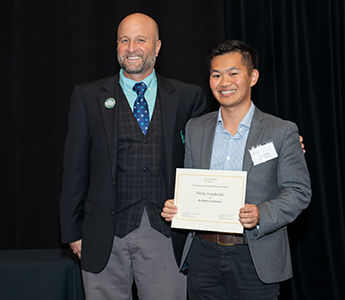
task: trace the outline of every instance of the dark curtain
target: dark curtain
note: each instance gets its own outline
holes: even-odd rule
[[[297,123],[306,145],[306,157],[311,177],[313,193],[311,205],[289,227],[294,273],[293,279],[283,284],[281,289],[282,295],[279,299],[345,299],[345,290],[343,282],[345,278],[345,222],[344,218],[345,182],[345,104],[345,2],[321,0],[317,1],[294,0],[288,1],[260,0],[225,0],[225,24],[226,38],[243,40],[256,48],[259,53],[259,67],[260,75],[258,84],[253,90],[253,102],[262,110]]]
[[[223,1],[217,1],[211,7],[207,1],[191,0],[157,1],[73,0],[50,1],[34,0],[4,0],[0,4],[1,31],[0,42],[1,84],[0,119],[1,125],[0,137],[1,143],[0,154],[1,174],[0,195],[1,199],[0,220],[0,249],[9,249],[56,248],[61,247],[60,238],[58,204],[60,193],[63,151],[71,91],[76,84],[93,80],[115,74],[119,69],[116,58],[116,32],[119,22],[127,15],[134,12],[143,12],[154,18],[159,25],[162,48],[157,61],[157,72],[164,76],[203,86],[208,96],[210,109],[216,105],[208,88],[208,74],[205,57],[208,47],[224,38]]]

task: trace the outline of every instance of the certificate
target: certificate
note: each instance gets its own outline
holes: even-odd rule
[[[243,233],[243,227],[239,221],[239,209],[244,206],[245,198],[247,172],[243,171],[201,170],[203,169],[176,169],[175,197],[175,204],[178,208],[178,212],[174,217],[172,221],[172,227],[186,229],[224,232]]]

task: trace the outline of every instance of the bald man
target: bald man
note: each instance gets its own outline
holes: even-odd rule
[[[183,167],[184,153],[184,129],[188,120],[204,113],[206,109],[206,100],[201,88],[175,80],[162,77],[155,72],[154,66],[161,47],[157,23],[145,14],[135,13],[124,18],[118,27],[117,46],[117,58],[122,70],[115,76],[76,86],[72,94],[64,158],[64,168],[60,206],[62,242],[69,243],[72,250],[81,260],[86,299],[132,299],[132,283],[135,281],[140,299],[178,300],[186,298],[186,279],[178,270],[185,233],[171,229],[169,224],[160,216],[161,209],[167,199],[173,199],[175,171],[176,167]]]

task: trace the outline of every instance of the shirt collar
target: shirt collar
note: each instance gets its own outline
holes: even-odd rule
[[[129,91],[133,91],[134,92],[132,89],[135,83],[137,83],[137,81],[135,81],[124,76],[123,71],[122,67],[119,73],[120,75],[119,82],[123,90]],[[153,86],[155,84],[156,80],[155,68],[152,72],[149,76],[138,82],[144,82],[147,86],[148,88]]]
[[[255,106],[251,100],[251,104],[250,108],[245,116],[242,120],[239,125],[239,127],[242,126],[246,126],[244,127],[250,128],[251,123],[254,113]]]
[[[254,114],[255,106],[251,100],[251,105],[248,111],[244,117],[241,121],[238,127],[238,131],[241,135],[241,128],[246,127],[246,128],[250,128],[251,122]],[[221,112],[221,108],[219,108],[218,115],[218,124],[220,123],[223,128],[223,122]]]

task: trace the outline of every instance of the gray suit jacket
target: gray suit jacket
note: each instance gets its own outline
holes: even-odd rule
[[[246,230],[249,247],[254,266],[261,281],[268,283],[279,282],[292,277],[292,271],[288,237],[286,225],[292,222],[309,203],[311,198],[310,180],[304,156],[299,140],[298,128],[295,124],[262,112],[256,108],[255,109],[245,149],[243,165],[243,171],[247,171],[246,203],[257,205],[260,212],[260,222],[259,229]],[[216,126],[218,112],[213,112],[203,116],[189,121],[186,127],[185,168],[209,169]],[[267,143],[272,141],[279,157],[254,166],[248,149]],[[184,256],[188,253],[194,234],[190,233],[185,245]]]

